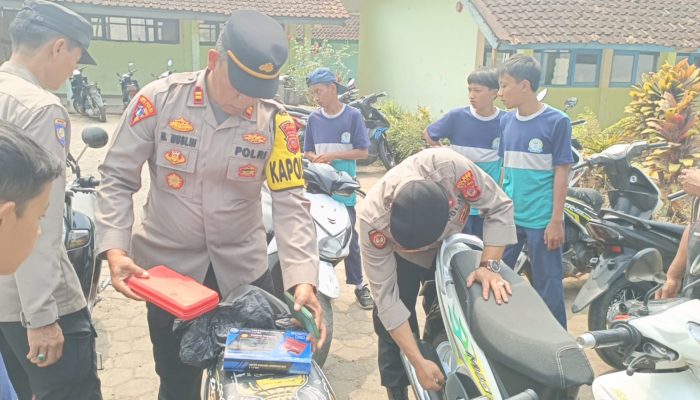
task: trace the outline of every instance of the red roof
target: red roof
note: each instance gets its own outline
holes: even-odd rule
[[[322,19],[344,19],[348,17],[348,12],[340,0],[57,0],[65,3],[91,5],[111,7],[140,8],[158,10],[221,14],[227,15],[237,9],[254,9],[274,17],[311,18]]]
[[[312,37],[315,39],[324,40],[348,40],[355,41],[359,40],[360,20],[359,15],[351,14],[349,18],[345,20],[344,25],[313,25]],[[297,26],[297,37],[303,37],[304,33],[304,26]]]
[[[512,45],[524,45],[558,43],[597,43],[611,45],[654,45],[675,48],[700,48],[700,0],[690,0],[661,1],[655,0],[469,0],[478,14],[486,23],[498,41]]]

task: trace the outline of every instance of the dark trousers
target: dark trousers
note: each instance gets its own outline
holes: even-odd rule
[[[564,294],[563,280],[562,247],[549,252],[544,240],[544,229],[533,229],[516,226],[518,243],[506,247],[503,257],[503,261],[513,268],[524,245],[526,243],[532,271],[533,286],[560,324],[566,329],[567,323]]]
[[[379,319],[376,306],[373,311],[373,323],[375,332],[378,337],[378,364],[380,372],[381,385],[387,387],[406,387],[409,383],[408,378],[405,373],[400,356],[400,349]],[[434,268],[429,270],[404,259],[395,253],[397,264],[397,282],[400,299],[411,313],[408,323],[415,334],[419,332],[415,307],[421,283],[432,278],[434,274]]]
[[[361,258],[358,240],[359,236],[355,227],[356,219],[356,211],[354,206],[346,206],[348,212],[350,217],[350,221],[352,225],[352,237],[350,243],[350,247],[348,256],[344,260],[346,275],[346,284],[358,285],[363,282],[363,278],[361,264]]]
[[[153,345],[153,350],[156,372],[160,378],[160,384],[158,396],[158,400],[200,400],[203,370],[183,363],[180,359],[179,355],[181,335],[173,333],[173,325],[175,317],[163,310],[148,303],[147,308],[147,316],[151,341]],[[273,283],[270,273],[266,272],[263,276],[251,284],[274,294]],[[218,285],[212,268],[209,268],[204,281],[204,285],[220,293]]]
[[[462,233],[473,235],[483,240],[483,225],[484,221],[483,218],[478,215],[470,215],[468,218]]]
[[[10,378],[20,400],[31,400],[34,394],[38,400],[102,400],[101,387],[97,371],[95,344],[96,333],[92,325],[88,308],[60,317],[58,321],[64,335],[63,353],[61,358],[54,364],[48,367],[40,368],[29,361],[26,357],[29,351],[26,329],[18,322],[0,322],[0,351],[4,359]]]

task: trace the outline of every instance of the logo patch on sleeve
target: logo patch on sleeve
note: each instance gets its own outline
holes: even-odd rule
[[[132,117],[130,125],[133,126],[145,119],[153,116],[157,114],[156,108],[150,100],[146,96],[141,95],[137,101],[132,113]]]
[[[463,195],[466,200],[470,201],[474,201],[478,200],[481,196],[481,192],[479,187],[477,184],[472,171],[468,170],[459,178],[456,184],[456,189]]]
[[[369,232],[369,237],[372,244],[375,248],[379,249],[383,249],[386,247],[387,243],[387,239],[385,235],[381,232],[376,230],[373,230]]]
[[[292,153],[298,153],[300,150],[300,145],[297,130],[295,124],[291,121],[288,120],[279,125],[279,126],[285,137],[287,145],[287,149]]]
[[[66,127],[67,125],[65,120],[61,119],[54,119],[54,125],[56,137],[59,143],[62,147],[65,147],[66,143]]]

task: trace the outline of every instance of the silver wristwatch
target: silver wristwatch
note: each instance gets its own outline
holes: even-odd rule
[[[491,271],[496,273],[500,273],[501,267],[500,261],[496,260],[484,260],[486,261],[481,261],[478,267],[482,268],[480,267],[486,268]]]

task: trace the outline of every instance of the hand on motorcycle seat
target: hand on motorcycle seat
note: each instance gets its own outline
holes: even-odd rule
[[[478,282],[482,285],[483,293],[483,299],[488,301],[490,291],[493,291],[496,303],[500,305],[504,303],[508,303],[508,296],[512,295],[512,289],[510,283],[503,279],[500,274],[492,271],[486,268],[477,268],[467,277],[467,287],[470,289],[474,282]]]
[[[677,279],[667,276],[667,281],[663,284],[662,288],[657,291],[655,297],[656,299],[660,299],[673,298],[677,297],[679,292],[681,288],[681,281]]]
[[[122,294],[126,297],[135,300],[144,301],[144,299],[136,294],[128,287],[127,282],[131,277],[144,278],[148,278],[148,272],[134,263],[134,262],[123,250],[115,249],[107,251],[107,260],[109,265],[111,277],[111,282],[114,289]]]

